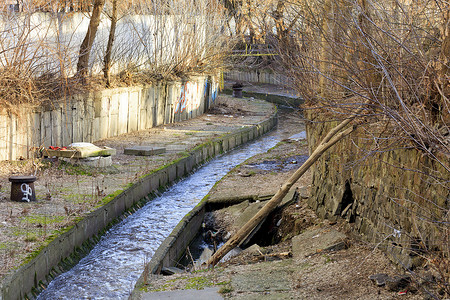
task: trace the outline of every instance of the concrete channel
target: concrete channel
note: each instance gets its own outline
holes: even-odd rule
[[[107,229],[117,222],[126,211],[135,210],[136,205],[140,205],[151,200],[152,193],[166,187],[178,179],[187,175],[204,162],[218,155],[259,137],[274,128],[277,123],[277,113],[258,123],[219,137],[198,146],[181,158],[168,164],[161,168],[143,177],[123,191],[119,191],[103,201],[103,205],[88,215],[73,226],[57,237],[44,248],[32,259],[2,281],[0,289],[0,300],[13,299],[33,298],[56,276],[66,270],[84,255]]]

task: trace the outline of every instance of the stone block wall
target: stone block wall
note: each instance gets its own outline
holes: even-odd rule
[[[25,105],[16,108],[15,113],[9,113],[5,110],[0,111],[0,160],[15,160],[21,157],[26,158],[32,157],[34,149],[38,147],[59,146],[66,146],[74,142],[92,142],[126,133],[196,117],[213,105],[217,95],[218,83],[210,77],[200,76],[181,82],[159,82],[152,85],[110,89],[72,96],[43,106],[33,107]]]
[[[395,262],[409,269],[421,263],[420,252],[427,252],[448,246],[448,216],[450,196],[448,186],[450,174],[437,160],[432,160],[420,151],[412,147],[406,148],[402,147],[389,151],[368,155],[365,151],[370,143],[370,137],[364,136],[364,132],[361,128],[350,136],[339,142],[326,152],[313,166],[313,179],[309,204],[322,218],[338,219],[344,218],[350,223],[352,228],[375,246],[381,246]],[[311,153],[329,130],[336,124],[332,122],[321,122],[313,111],[306,110],[305,115],[308,120],[317,121],[308,123],[307,130],[310,151]],[[441,153],[435,153],[437,159],[448,163],[448,157]]]

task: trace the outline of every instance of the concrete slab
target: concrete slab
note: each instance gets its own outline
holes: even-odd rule
[[[347,236],[340,232],[331,228],[319,228],[317,229],[311,229],[297,236],[292,239],[292,250],[294,258],[303,258],[314,254],[322,251],[329,250],[335,251],[340,250],[345,248],[345,243]]]
[[[45,155],[51,157],[56,156],[54,157],[74,158],[76,159],[81,158],[116,155],[116,149],[111,148],[106,146],[100,147],[94,145],[90,143],[75,143],[68,146],[67,150],[57,150],[45,149]]]
[[[256,202],[250,203],[246,209],[241,213],[235,221],[234,223],[236,228],[238,229],[245,225],[253,216],[260,211],[263,206],[268,202],[266,201],[262,201],[264,202]]]
[[[287,292],[291,290],[288,279],[291,274],[291,270],[280,263],[279,268],[273,269],[268,263],[258,265],[255,270],[251,270],[233,276],[231,283],[233,290],[239,294],[241,292],[256,292],[260,293],[269,291],[278,292],[286,291]]]
[[[110,156],[103,157],[101,156],[96,156],[98,157],[77,158],[66,158],[64,157],[60,158],[60,159],[69,163],[73,165],[79,165],[93,167],[98,167],[102,168],[111,166],[112,164],[112,157]]]
[[[147,293],[143,294],[141,297],[142,300],[167,300],[171,299],[182,300],[193,300],[191,299],[200,300],[219,300],[224,299],[218,292],[220,288],[217,287],[210,288],[205,288],[202,290],[183,290],[167,291]]]
[[[166,152],[166,148],[162,147],[144,146],[132,146],[134,147],[125,148],[124,150],[124,154],[128,155],[145,156],[150,156],[164,153]]]
[[[289,292],[271,292],[265,291],[267,292],[259,293],[251,293],[253,294],[246,293],[239,295],[239,294],[234,297],[233,298],[233,299],[240,300],[262,300],[260,299],[267,300],[289,300],[296,299],[294,295],[293,295]]]

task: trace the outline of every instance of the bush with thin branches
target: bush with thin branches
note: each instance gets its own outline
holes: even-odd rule
[[[171,1],[167,0],[149,1],[144,0],[120,2],[117,10],[117,21],[113,42],[107,47],[110,38],[112,0],[108,0],[104,6],[100,7],[102,11],[101,19],[92,46],[80,52],[80,47],[89,26],[90,13],[77,12],[85,9],[73,9],[75,4],[87,7],[79,1],[27,1],[27,9],[23,8],[21,12],[12,12],[5,9],[0,15],[0,22],[4,25],[0,34],[0,65],[1,101],[4,107],[11,107],[24,102],[38,104],[47,98],[56,98],[75,90],[79,85],[95,81],[104,85],[100,75],[106,63],[112,75],[117,75],[117,81],[124,81],[128,84],[145,82],[156,79],[180,77],[207,72],[214,72],[221,65],[223,56],[228,52],[229,40],[224,31],[225,19],[224,9],[218,0],[184,1]],[[83,77],[77,77],[77,63],[81,57],[89,59],[87,65],[83,63]],[[105,60],[106,52],[110,56]],[[84,55],[90,50],[90,55]]]
[[[382,160],[384,153],[394,152],[400,149],[416,151],[417,161],[429,161],[426,165],[398,165],[391,161],[387,162],[412,178],[422,184],[407,191],[397,185],[390,188],[392,194],[386,195],[394,205],[402,206],[403,213],[411,215],[411,223],[416,225],[411,230],[405,229],[404,233],[412,238],[420,236],[415,249],[407,249],[417,255],[427,253],[428,261],[441,274],[440,278],[446,293],[450,295],[450,288],[444,284],[449,277],[449,249],[448,230],[450,223],[449,217],[450,177],[450,74],[449,70],[450,46],[450,11],[449,2],[445,0],[421,1],[384,0],[380,1],[362,0],[311,0],[307,1],[290,1],[285,11],[287,23],[292,19],[296,22],[284,27],[286,31],[271,38],[271,42],[278,48],[280,64],[293,80],[294,86],[306,100],[306,107],[316,109],[329,120],[343,118],[358,107],[363,106],[362,125],[351,147],[358,150],[357,163],[372,158]],[[429,189],[441,192],[432,194]]]

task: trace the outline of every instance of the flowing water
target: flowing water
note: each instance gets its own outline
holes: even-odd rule
[[[234,167],[254,155],[265,152],[283,138],[277,134],[272,134],[212,160],[188,177],[178,182],[161,195],[151,201],[135,213],[110,229],[101,239],[91,252],[69,271],[60,275],[51,282],[46,290],[41,293],[38,299],[127,299],[141,273],[144,268],[144,263],[149,261],[158,247],[178,223],[209,191],[215,183]]]

